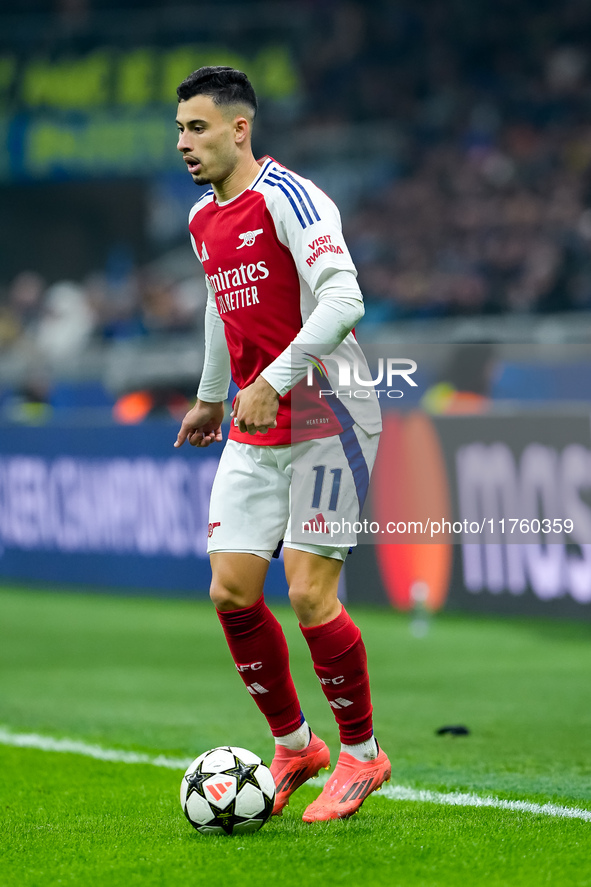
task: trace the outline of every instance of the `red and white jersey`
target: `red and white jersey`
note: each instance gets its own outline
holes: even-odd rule
[[[261,172],[249,188],[232,200],[219,205],[212,190],[208,191],[192,208],[189,218],[189,228],[194,251],[204,267],[209,293],[213,294],[224,328],[233,378],[240,389],[246,387],[288,347],[318,304],[314,293],[324,272],[341,271],[357,273],[343,238],[340,217],[335,204],[314,184],[282,166],[270,157],[261,162]],[[249,435],[232,426],[229,438],[246,443],[261,445],[285,445],[296,441],[335,435],[356,422],[371,434],[381,428],[378,400],[345,403],[337,398],[322,398],[309,387],[302,395],[306,401],[305,420],[292,423],[291,404],[295,389],[280,397],[276,428],[265,434]],[[352,349],[359,350],[350,332],[333,354],[349,355]],[[298,412],[301,412],[300,395],[304,380],[297,385]]]

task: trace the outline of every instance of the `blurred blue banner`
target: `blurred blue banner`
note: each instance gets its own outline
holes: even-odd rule
[[[92,113],[80,112],[47,111],[23,113],[14,116],[5,130],[0,147],[0,178],[8,181],[66,179],[83,179],[107,177],[148,175],[157,172],[182,169],[175,151],[176,137],[174,122],[174,105],[133,113],[109,109],[96,111]],[[138,133],[141,127],[143,133],[140,153],[138,151]]]
[[[173,448],[178,426],[169,422],[132,426],[51,426],[40,428],[5,426],[0,429],[0,579],[158,590],[172,593],[207,592],[211,574],[206,553],[209,495],[222,448],[216,447],[200,453],[187,445],[178,451]],[[277,595],[287,592],[280,563],[273,562],[267,583],[266,592]]]

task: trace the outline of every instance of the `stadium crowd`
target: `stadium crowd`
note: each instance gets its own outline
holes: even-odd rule
[[[353,107],[361,119],[391,118],[404,136],[393,174],[380,190],[370,193],[347,222],[347,233],[360,273],[361,284],[375,319],[485,313],[565,311],[591,308],[591,27],[591,8],[577,0],[559,4],[550,2],[440,3],[428,0],[418,4],[383,4],[367,8],[358,3],[346,3],[335,9],[331,37],[323,52],[320,40],[310,48],[311,72],[309,87],[317,120],[335,118]]]
[[[92,342],[111,341],[188,332],[197,328],[205,309],[206,292],[204,283],[194,268],[192,276],[169,275],[149,266],[137,270],[132,268],[121,279],[114,279],[104,272],[92,273],[83,282],[59,281],[49,286],[37,272],[24,271],[15,277],[8,288],[6,300],[0,306],[0,350],[16,346],[27,348],[49,362],[58,361],[79,354]]]
[[[417,158],[409,174],[391,183],[356,210],[345,228],[360,273],[360,283],[376,319],[491,313],[566,311],[591,308],[591,211],[586,205],[586,164],[591,143],[591,128],[544,135],[525,125],[505,126],[497,141],[486,144],[468,138],[468,144],[442,144],[417,151]]]

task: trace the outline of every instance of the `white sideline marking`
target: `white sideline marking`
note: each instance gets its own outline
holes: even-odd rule
[[[484,797],[471,793],[451,792],[447,793],[417,789],[399,785],[390,785],[383,788],[378,796],[393,800],[440,804],[448,806],[477,807],[486,807],[553,817],[577,819],[591,822],[591,811],[579,808],[572,808],[549,803],[541,804],[525,801],[504,800],[490,796]],[[72,753],[108,762],[132,764],[145,764],[175,770],[185,770],[191,762],[191,758],[170,758],[163,755],[153,756],[147,754],[115,749],[108,749],[81,741],[64,738],[54,738],[37,734],[19,734],[0,727],[0,745],[41,750],[51,752]],[[327,773],[313,783],[316,785],[325,784],[329,777]]]
[[[178,770],[185,770],[191,762],[191,758],[184,759],[169,758],[163,755],[151,756],[147,754],[115,749],[107,749],[80,741],[64,738],[55,738],[34,734],[23,734],[13,733],[0,726],[0,744],[14,747],[29,748],[45,751],[77,754],[103,761],[132,764],[144,764]]]
[[[483,797],[470,793],[451,792],[447,793],[415,789],[403,786],[387,786],[382,789],[380,794],[388,799],[437,804],[451,806],[487,807],[554,817],[578,819],[591,822],[591,811],[578,808],[572,808],[549,803],[541,804],[525,801],[504,800],[491,796]]]

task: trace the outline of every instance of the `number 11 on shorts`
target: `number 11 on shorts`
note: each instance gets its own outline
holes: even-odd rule
[[[316,474],[311,507],[314,509],[320,508],[320,505],[326,470],[326,465],[318,465],[313,467],[313,470]],[[340,488],[342,472],[341,467],[329,470],[333,477],[328,508],[329,511],[336,511]]]

